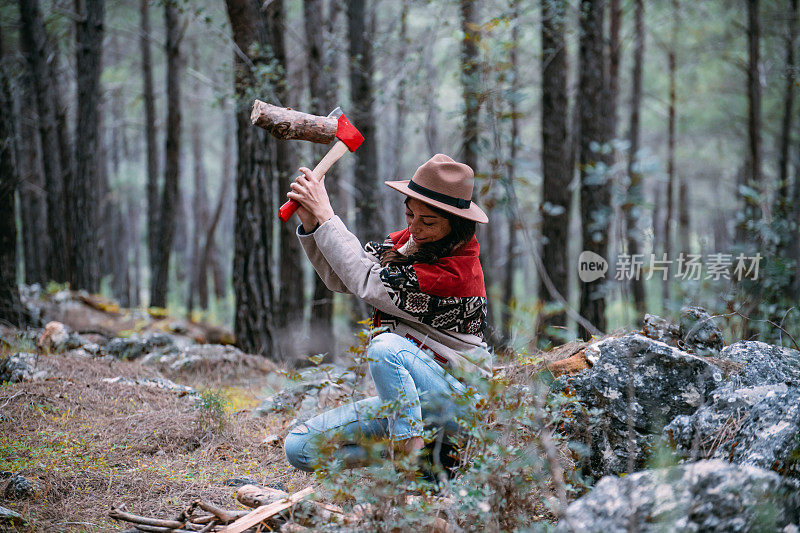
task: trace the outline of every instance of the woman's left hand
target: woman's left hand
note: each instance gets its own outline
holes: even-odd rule
[[[314,216],[319,224],[322,224],[331,218],[334,214],[325,186],[325,175],[318,182],[313,178],[311,170],[302,166],[299,170],[303,173],[296,178],[295,182],[291,184],[291,191],[287,193],[287,197],[298,202]]]

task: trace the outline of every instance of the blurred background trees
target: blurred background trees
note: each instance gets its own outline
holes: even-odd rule
[[[3,95],[1,172],[0,320],[22,322],[15,283],[56,283],[113,296],[124,306],[155,307],[232,327],[242,349],[280,359],[339,350],[368,310],[326,290],[307,264],[294,236],[295,224],[281,225],[274,214],[299,166],[313,166],[323,152],[305,143],[276,142],[248,122],[253,98],[325,115],[339,104],[368,139],[360,150],[337,165],[327,178],[335,209],[362,239],[380,238],[403,225],[401,202],[381,181],[411,177],[417,166],[439,151],[471,164],[476,171],[476,198],[492,219],[479,235],[492,309],[488,339],[495,345],[546,347],[582,335],[639,325],[645,312],[673,316],[683,305],[700,305],[723,317],[731,338],[749,337],[792,346],[800,335],[800,135],[796,109],[798,28],[798,0],[711,2],[632,0],[388,0],[333,2],[329,0],[121,0],[22,0],[0,4]],[[578,255],[588,249],[608,261],[606,276],[586,284],[578,278]],[[685,275],[695,255],[704,267],[697,278]],[[762,256],[755,276],[749,259]]]

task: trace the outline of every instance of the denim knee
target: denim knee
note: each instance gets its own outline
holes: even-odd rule
[[[310,462],[311,459],[307,450],[311,434],[310,432],[304,433],[296,433],[293,429],[287,436],[284,442],[284,451],[287,461],[296,468],[301,470],[310,472],[314,470]]]
[[[397,352],[393,347],[397,339],[403,339],[396,334],[385,332],[374,337],[368,346],[367,353],[370,366],[384,363],[389,359],[396,356]]]

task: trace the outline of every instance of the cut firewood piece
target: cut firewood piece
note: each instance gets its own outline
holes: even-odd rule
[[[328,144],[334,141],[336,137],[338,122],[338,117],[326,117],[304,113],[288,108],[278,107],[255,99],[251,115],[251,123],[266,130],[275,137],[282,140],[304,140],[322,144]]]
[[[283,500],[259,507],[221,530],[221,533],[240,533],[280,512],[293,506],[314,492],[314,488],[309,486],[302,490],[292,494]]]
[[[257,508],[284,499],[290,495],[287,492],[277,489],[250,484],[240,486],[236,491],[236,498],[241,504],[251,508]]]
[[[573,375],[585,369],[591,368],[591,363],[586,359],[584,350],[580,350],[580,351],[566,359],[563,359],[550,364],[548,368],[554,377],[558,377],[562,375]]]

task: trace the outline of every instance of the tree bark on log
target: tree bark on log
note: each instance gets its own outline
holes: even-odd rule
[[[337,128],[337,118],[314,115],[283,107],[279,107],[259,100],[255,100],[251,114],[251,123],[264,129],[276,138],[282,140],[303,140],[321,144],[328,144],[334,141]]]

